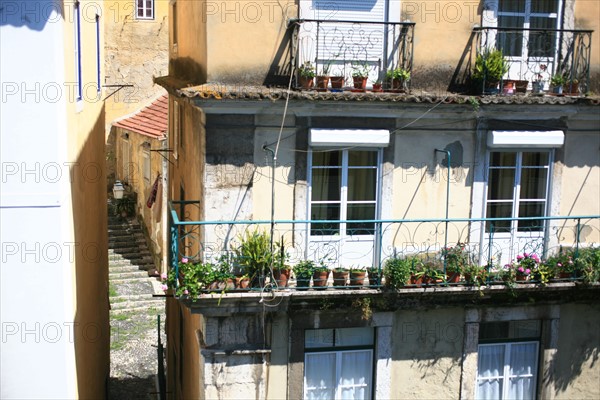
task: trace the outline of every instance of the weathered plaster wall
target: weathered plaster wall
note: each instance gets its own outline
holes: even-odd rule
[[[463,332],[464,310],[457,309],[447,309],[408,311],[397,311],[394,315],[394,323],[392,343],[393,347],[392,354],[393,365],[391,379],[392,384],[391,393],[394,398],[429,399],[433,398],[446,399],[456,398],[460,388],[461,364],[463,340]]]
[[[591,55],[590,66],[591,84],[590,91],[597,95],[600,94],[600,23],[598,17],[600,14],[600,2],[592,0],[577,0],[575,3],[575,29],[589,29],[594,30],[591,41]]]
[[[206,8],[208,4],[222,4],[218,2],[208,2],[204,0],[194,1],[178,0],[180,1],[164,2],[170,4],[169,15],[170,32],[169,39],[170,48],[169,57],[169,74],[196,83],[206,83],[207,57]],[[225,41],[222,46],[229,47]]]
[[[564,154],[559,166],[562,174],[560,185],[560,215],[600,215],[600,200],[597,199],[600,192],[600,136],[597,132],[567,132],[565,139]],[[600,221],[581,221],[586,225],[581,232],[581,238],[584,242],[593,243],[600,243]],[[562,243],[569,245],[574,243],[575,237],[574,221],[569,221],[570,229],[561,230]]]
[[[597,365],[600,357],[600,304],[576,304],[572,303],[561,306],[561,312],[558,345],[558,350],[555,356],[556,380],[553,382],[555,390],[555,399],[595,399],[600,397],[600,369]]]
[[[128,0],[111,0],[104,2],[105,12],[103,18],[105,33],[105,59],[103,69],[103,85],[131,85],[135,86],[122,89],[106,100],[106,121],[108,125],[117,118],[133,112],[145,105],[163,90],[152,81],[154,77],[168,75],[168,49],[169,41],[168,1],[154,1],[154,12],[155,18],[151,20],[137,19],[135,15],[135,2]],[[105,93],[109,95],[119,88],[107,88]]]
[[[235,83],[246,83],[263,84],[268,72],[279,64],[281,60],[288,60],[287,45],[284,39],[287,29],[288,18],[295,18],[299,14],[294,0],[287,0],[276,2],[257,2],[244,0],[233,2],[207,2],[203,14],[206,24],[208,42],[207,49],[207,59],[208,81]]]
[[[451,167],[449,207],[448,214],[450,218],[465,218],[471,215],[471,194],[473,179],[472,169],[474,165],[474,135],[473,131],[451,132],[444,131],[436,132],[404,130],[396,133],[395,162],[393,189],[393,219],[445,218],[447,194],[448,173],[445,153],[434,153],[434,149],[449,150],[451,154]],[[412,223],[393,227],[394,245],[399,249],[411,251],[420,251],[435,250],[436,246],[443,246],[445,228],[441,223],[427,224]],[[448,232],[448,242],[467,241],[469,233],[465,223],[451,223]],[[431,236],[437,226],[439,234]]]

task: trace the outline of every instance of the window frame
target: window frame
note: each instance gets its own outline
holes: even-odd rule
[[[346,387],[356,387],[361,386],[366,387],[365,391],[368,398],[374,398],[376,368],[375,367],[375,352],[377,331],[374,327],[369,327],[372,334],[372,341],[368,344],[346,345],[336,345],[336,331],[343,330],[347,328],[331,328],[333,337],[331,345],[319,347],[307,347],[306,338],[304,348],[303,398],[307,400],[308,390],[308,383],[306,377],[306,367],[310,355],[318,354],[320,355],[335,354],[335,378],[334,399],[341,399],[342,390]],[[341,383],[342,375],[342,359],[344,354],[358,353],[359,352],[367,352],[370,359],[368,364],[370,369],[366,375],[368,382],[363,385],[344,385]],[[313,329],[325,331],[330,329]]]
[[[78,102],[83,100],[82,66],[81,43],[81,3],[77,0],[74,3],[74,51],[75,73],[75,77],[76,101]]]
[[[339,220],[331,220],[334,221],[342,221],[347,220],[348,210],[348,206],[352,204],[359,204],[374,205],[374,219],[376,220],[380,214],[381,204],[381,180],[383,157],[383,148],[365,147],[339,148],[340,147],[311,147],[307,158],[308,172],[307,180],[308,182],[308,194],[307,198],[308,206],[307,214],[310,220],[312,220],[312,210],[313,204],[339,204],[340,208]],[[328,152],[331,151],[340,151],[342,158],[340,168],[340,200],[327,200],[313,201],[313,169],[332,169],[338,167],[333,167],[321,166],[315,167],[313,161],[313,154],[316,152]],[[369,168],[369,166],[349,166],[349,151],[361,151],[372,152],[376,154],[376,165],[371,167],[376,170],[375,196],[375,200],[348,200],[348,174],[349,170],[354,169]],[[351,237],[369,238],[375,236],[377,232],[377,224],[374,224],[372,234],[349,234],[347,224],[340,222],[338,226],[338,234],[316,235],[312,233],[312,224],[308,224],[308,233],[309,237],[319,240],[336,239],[340,240]]]
[[[486,156],[486,177],[485,182],[483,212],[485,218],[493,218],[488,215],[488,204],[493,204],[508,203],[512,204],[512,208],[510,218],[518,218],[521,202],[529,201],[544,202],[544,208],[541,217],[547,217],[551,202],[551,198],[552,168],[554,160],[554,153],[553,149],[521,148],[507,148],[505,149],[488,149]],[[511,199],[489,199],[489,186],[492,169],[511,169],[514,167],[491,166],[492,153],[515,153],[516,159],[514,168],[515,172],[514,180],[512,185],[513,193]],[[521,199],[521,181],[523,169],[542,168],[546,170],[546,180],[545,195],[543,199]],[[502,232],[494,231],[494,236],[508,237],[514,234],[525,234],[535,232],[543,233],[546,228],[546,222],[542,220],[542,226],[537,230],[519,230],[519,221],[515,219],[510,222],[510,226],[507,232],[503,230]],[[522,163],[523,153],[546,153],[548,156],[548,161],[546,165],[533,167],[529,166],[523,167]],[[488,222],[486,222],[484,228],[485,234],[489,233]]]
[[[510,371],[512,360],[510,361],[511,347],[515,345],[530,344],[535,344],[535,353],[533,357],[534,363],[533,368],[533,372],[526,377],[531,377],[533,384],[533,392],[531,398],[535,398],[538,391],[538,384],[540,360],[540,340],[527,340],[519,339],[517,340],[496,341],[490,342],[486,341],[477,345],[477,360],[478,366],[476,375],[475,390],[475,398],[478,399],[479,391],[479,385],[481,381],[498,379],[502,379],[502,396],[500,400],[509,399],[509,387],[511,378],[525,377],[527,375],[511,375]],[[504,346],[504,364],[502,372],[502,375],[491,377],[480,377],[479,365],[480,349],[483,347],[490,347],[493,346]]]
[[[155,2],[154,0],[135,0],[135,18],[138,20],[155,20]],[[146,1],[151,1],[150,7],[147,7]],[[141,9],[143,16],[138,16]],[[150,11],[150,16],[147,16],[147,11]],[[140,1],[142,5],[140,8]]]
[[[151,164],[151,160],[150,145],[145,143],[142,150],[142,163],[143,179],[147,186],[149,185],[152,178]]]
[[[180,128],[180,108],[178,100],[173,100],[172,105],[172,113],[173,117],[172,124],[172,131],[173,141],[172,143],[173,147],[172,152],[173,156],[177,161],[178,157],[178,153]]]

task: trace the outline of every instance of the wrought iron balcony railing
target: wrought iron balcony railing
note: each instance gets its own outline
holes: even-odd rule
[[[294,21],[294,41],[296,48],[292,50],[296,57],[292,59],[292,67],[297,67],[309,63],[314,67],[316,75],[343,76],[346,80],[350,80],[353,72],[359,70],[368,72],[368,76],[371,81],[384,80],[386,72],[399,68],[411,72],[413,60],[413,43],[415,23],[407,22],[403,23],[387,22],[301,19]]]
[[[347,221],[300,221],[296,220],[264,221],[189,221],[189,215],[197,215],[193,208],[199,208],[199,202],[186,201],[170,203],[171,229],[171,271],[178,277],[182,258],[211,264],[216,268],[224,268],[230,272],[244,264],[241,245],[258,232],[264,236],[251,245],[248,251],[257,253],[260,246],[269,254],[279,253],[262,259],[265,267],[261,272],[273,281],[272,268],[275,263],[283,264],[281,255],[285,254],[285,264],[294,265],[309,260],[317,265],[324,264],[331,270],[342,267],[350,267],[376,270],[376,277],[381,277],[382,267],[388,259],[417,255],[432,261],[440,269],[445,271],[450,259],[444,251],[461,244],[470,264],[484,266],[489,270],[498,270],[525,253],[534,254],[541,259],[556,255],[561,249],[569,249],[576,256],[577,250],[600,244],[600,215],[589,216],[513,218],[390,220]],[[314,229],[315,224],[330,224],[333,222],[343,225],[347,222],[358,223],[374,227],[371,231],[354,236],[343,236],[343,232],[336,228],[336,235]],[[494,225],[507,220],[527,220],[527,232],[520,228],[513,232],[494,229]],[[373,288],[381,285],[381,279],[368,281]],[[269,281],[265,276],[260,276],[261,282]]]
[[[593,31],[589,30],[504,28],[498,27],[479,27],[474,29],[473,42],[473,47],[476,56],[485,54],[486,50],[497,49],[501,51],[507,64],[507,72],[502,76],[502,80],[524,81],[524,87],[535,90],[542,85],[547,90],[551,85],[552,77],[561,76],[564,80],[564,93],[586,94],[590,86],[591,39]],[[484,78],[483,86],[485,89],[486,83]],[[498,88],[502,89],[502,82]]]

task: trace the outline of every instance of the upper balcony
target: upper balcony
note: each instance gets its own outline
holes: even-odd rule
[[[310,221],[188,221],[186,216],[194,214],[193,208],[199,208],[199,202],[186,201],[171,203],[171,262],[169,276],[170,286],[176,296],[193,302],[201,298],[209,299],[235,293],[235,298],[247,296],[256,300],[266,292],[276,295],[305,297],[374,295],[391,290],[409,295],[417,292],[438,293],[450,290],[455,296],[488,290],[497,293],[505,288],[538,291],[554,287],[560,290],[575,288],[579,281],[597,286],[600,275],[600,249],[596,248],[600,235],[600,216],[461,219]]]
[[[388,71],[403,69],[408,75],[412,72],[415,23],[329,20],[301,19],[292,21],[293,35],[292,61],[292,66],[310,66],[316,77],[325,76],[330,78],[331,82],[326,82],[318,79],[314,84],[317,90],[338,90],[351,88],[361,90],[366,87],[353,87],[352,77],[359,74],[367,79],[367,85],[371,88],[374,83],[385,82]],[[301,74],[297,73],[296,86],[301,88]],[[336,87],[335,78],[343,78],[345,82]]]
[[[471,82],[475,85],[474,90],[486,94],[503,94],[507,95],[525,93],[540,95],[546,94],[579,96],[588,93],[590,85],[591,38],[593,30],[501,28],[480,27],[473,30],[471,49],[475,50],[468,68]],[[500,60],[493,58],[495,54],[503,56]]]

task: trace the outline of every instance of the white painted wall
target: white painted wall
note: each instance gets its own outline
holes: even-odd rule
[[[0,18],[0,63],[1,85],[0,120],[1,136],[0,143],[2,175],[0,198],[2,262],[0,273],[1,363],[0,398],[75,398],[77,394],[73,338],[74,303],[73,298],[73,232],[69,181],[66,152],[66,113],[69,87],[65,83],[64,47],[66,26],[63,18],[68,19],[51,1],[14,1],[4,3]]]

